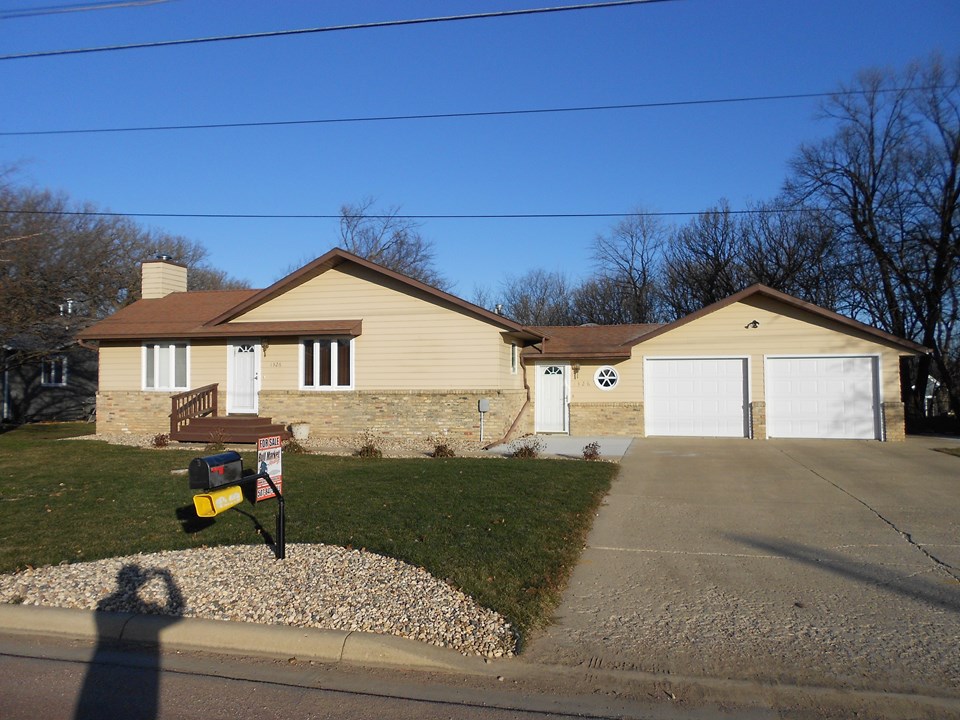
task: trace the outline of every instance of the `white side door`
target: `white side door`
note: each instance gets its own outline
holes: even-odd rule
[[[563,433],[568,431],[568,397],[569,393],[568,384],[568,365],[559,363],[537,364],[536,382],[535,432]]]
[[[238,341],[228,346],[227,413],[240,414],[256,414],[258,410],[258,398],[261,348],[259,344],[251,341]]]

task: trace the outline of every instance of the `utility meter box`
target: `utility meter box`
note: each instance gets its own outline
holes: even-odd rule
[[[189,488],[194,489],[201,489],[206,490],[239,483],[243,477],[243,467],[240,453],[230,451],[216,455],[195,458],[189,465]]]
[[[478,411],[481,413],[485,413],[489,411],[489,399],[483,398],[478,400]]]

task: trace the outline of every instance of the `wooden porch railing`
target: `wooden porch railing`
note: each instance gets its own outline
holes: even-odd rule
[[[190,419],[210,415],[217,418],[218,412],[218,385],[217,383],[191,390],[172,396],[172,411],[170,417],[170,433],[172,437],[187,425]]]

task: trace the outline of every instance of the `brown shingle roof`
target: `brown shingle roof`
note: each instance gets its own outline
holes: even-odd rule
[[[566,326],[529,326],[528,330],[546,339],[539,348],[531,347],[524,349],[524,356],[548,359],[580,358],[585,359],[607,359],[630,358],[631,347],[638,338],[659,328],[659,323],[646,324],[598,325]]]
[[[79,338],[85,340],[108,340],[162,338],[187,338],[295,335],[300,334],[327,334],[360,335],[362,321],[354,319],[331,321],[260,322],[225,323],[218,325],[206,325],[209,321],[256,294],[257,290],[231,290],[227,291],[201,291],[173,293],[162,298],[137,301],[80,333]]]

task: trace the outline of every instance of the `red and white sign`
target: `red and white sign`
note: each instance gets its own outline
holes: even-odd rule
[[[258,473],[266,472],[282,495],[282,441],[280,436],[270,436],[258,439],[257,446],[258,455],[257,460]],[[260,478],[257,482],[256,495],[256,503],[276,496],[265,479]]]

